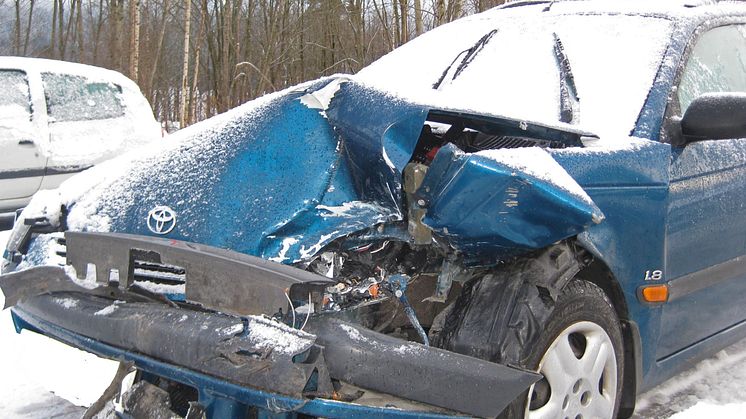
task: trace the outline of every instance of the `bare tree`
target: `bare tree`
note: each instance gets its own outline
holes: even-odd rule
[[[423,33],[423,22],[422,9],[421,0],[413,0],[414,4],[415,22],[415,35],[418,36]]]
[[[340,72],[354,73],[384,54],[428,30],[462,16],[500,4],[505,0],[122,0],[50,0],[49,6],[32,0],[0,0],[0,5],[6,5],[8,28],[5,38],[0,37],[0,53],[39,56],[84,62],[124,72],[141,85],[160,119],[179,122],[182,127],[223,111],[263,94],[309,79]]]
[[[181,88],[179,98],[179,118],[180,126],[185,126],[187,117],[187,89],[189,69],[189,48],[190,34],[191,12],[191,0],[184,0],[185,4],[184,31],[183,54],[183,64]]]
[[[27,55],[28,51],[29,42],[32,23],[35,0],[30,0],[29,7],[28,17],[23,45],[23,55]]]
[[[130,19],[131,27],[130,34],[129,57],[129,75],[131,79],[137,82],[138,80],[140,53],[140,21],[141,17],[140,8],[140,0],[130,0]]]
[[[15,16],[13,32],[14,33],[13,48],[15,54],[18,55],[20,54],[21,38],[21,25],[20,0],[15,0]]]

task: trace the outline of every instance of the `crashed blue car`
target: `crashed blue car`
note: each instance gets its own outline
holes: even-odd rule
[[[17,329],[31,330],[122,363],[114,383],[136,370],[134,384],[124,390],[122,413],[135,417],[405,417],[606,418],[631,416],[636,396],[746,334],[746,92],[746,5],[714,2],[515,2],[439,27],[387,55],[354,76],[326,77],[263,97],[183,131],[143,153],[125,155],[72,178],[55,191],[40,192],[18,217],[4,256],[0,284]]]

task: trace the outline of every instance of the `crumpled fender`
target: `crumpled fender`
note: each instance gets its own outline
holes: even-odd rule
[[[427,210],[423,222],[438,236],[445,239],[472,263],[493,261],[497,258],[547,246],[557,241],[573,236],[602,221],[604,217],[603,213],[551,156],[539,148],[525,149],[519,153],[514,150],[493,150],[488,153],[465,153],[449,143],[439,151],[416,194],[419,205]],[[511,152],[519,158],[514,165],[494,158],[501,152]]]

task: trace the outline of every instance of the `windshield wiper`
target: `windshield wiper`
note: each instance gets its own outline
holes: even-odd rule
[[[433,89],[438,89],[448,74],[452,67],[459,58],[463,56],[461,62],[455,71],[451,79],[453,80],[473,61],[476,56],[484,47],[491,38],[497,33],[497,29],[493,29],[482,37],[470,48],[459,53],[445,70],[437,82],[432,85]]]
[[[554,51],[560,78],[560,121],[567,123],[577,122],[577,117],[579,113],[579,98],[570,64],[562,43],[558,35],[553,32],[554,42]]]

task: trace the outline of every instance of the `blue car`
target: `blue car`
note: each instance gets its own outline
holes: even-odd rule
[[[746,334],[746,5],[723,2],[594,2],[531,1],[512,3],[436,28],[380,59],[358,74],[327,77],[270,94],[185,130],[143,152],[123,156],[75,176],[56,190],[40,192],[17,218],[4,256],[0,284],[17,329],[31,330],[122,363],[114,383],[136,370],[134,384],[125,390],[120,415],[225,418],[262,417],[402,417],[607,418],[631,416],[637,396]]]

